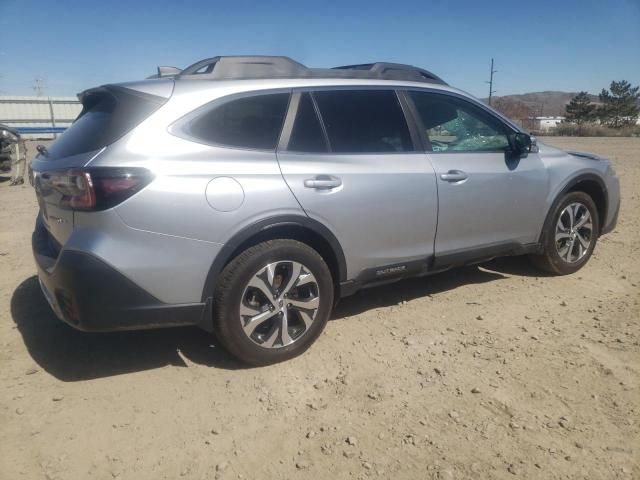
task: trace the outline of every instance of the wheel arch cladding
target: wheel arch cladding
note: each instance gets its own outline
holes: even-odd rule
[[[252,246],[268,240],[281,239],[290,239],[299,241],[308,245],[317,251],[327,264],[332,275],[332,280],[337,293],[339,287],[339,283],[346,280],[346,262],[344,254],[339,242],[330,230],[318,222],[307,217],[289,216],[283,216],[266,219],[247,227],[236,234],[227,242],[216,257],[210,269],[206,279],[202,294],[203,301],[212,296],[219,274],[231,260],[243,251]]]
[[[585,193],[591,197],[595,204],[598,212],[598,234],[600,234],[605,223],[607,214],[608,202],[606,188],[603,181],[598,177],[594,175],[585,175],[572,180],[563,191],[563,195],[572,192],[581,192]]]
[[[607,196],[605,184],[597,175],[589,174],[585,174],[572,179],[561,189],[552,203],[547,213],[543,227],[539,237],[539,243],[544,244],[544,236],[553,213],[556,207],[566,194],[573,192],[582,192],[590,196],[596,205],[598,216],[598,223],[599,235],[602,230],[604,224],[607,211]]]

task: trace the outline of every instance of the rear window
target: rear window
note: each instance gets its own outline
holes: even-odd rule
[[[64,133],[60,138],[56,140],[48,150],[49,156],[53,158],[66,157],[99,149],[114,142],[126,134],[161,106],[167,99],[124,88],[112,87],[103,90],[87,94],[83,99],[83,109],[75,121]]]
[[[382,153],[414,151],[409,131],[404,115],[395,92],[387,90],[336,90],[315,92],[314,96],[318,106],[328,135],[331,151],[335,153]]]
[[[266,150],[275,150],[283,124],[289,100],[289,93],[276,93],[244,97],[231,100],[210,110],[191,121],[187,128],[188,134],[207,143],[235,147]]]

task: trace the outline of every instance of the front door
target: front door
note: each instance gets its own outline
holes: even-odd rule
[[[436,260],[472,259],[475,254],[498,252],[537,241],[541,224],[545,214],[544,206],[548,191],[547,172],[538,154],[531,151],[525,158],[514,158],[508,153],[510,128],[499,119],[484,109],[456,96],[438,93],[413,91],[408,94],[413,101],[431,149],[427,154],[434,168],[438,184],[439,205],[438,230],[435,245]]]

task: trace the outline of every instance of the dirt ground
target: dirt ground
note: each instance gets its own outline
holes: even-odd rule
[[[110,334],[84,334],[56,320],[39,290],[29,242],[37,206],[31,187],[8,187],[8,180],[0,183],[0,479],[119,479],[387,478],[391,479],[578,478],[640,478],[640,139],[603,139],[549,138],[547,143],[610,156],[622,181],[623,201],[618,229],[600,240],[592,261],[575,276],[543,277],[522,258],[510,258],[361,292],[341,303],[320,339],[305,355],[287,363],[263,368],[244,369],[212,344],[209,336],[194,328]]]

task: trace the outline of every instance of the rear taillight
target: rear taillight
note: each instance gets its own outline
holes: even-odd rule
[[[41,176],[47,185],[61,194],[60,207],[73,210],[91,211],[104,210],[112,207],[122,202],[149,184],[153,178],[153,173],[143,168],[123,168],[97,167],[82,169],[72,169],[49,172]]]

